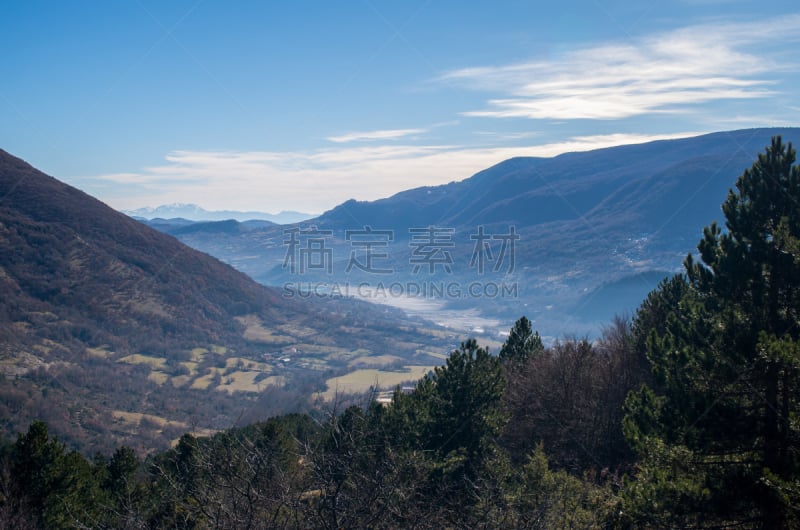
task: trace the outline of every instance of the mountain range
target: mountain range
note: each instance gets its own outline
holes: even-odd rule
[[[299,285],[367,285],[358,294],[374,299],[378,287],[396,283],[396,295],[421,292],[423,296],[385,296],[379,300],[404,307],[447,324],[487,331],[505,330],[520,314],[526,314],[544,335],[582,334],[593,335],[615,315],[632,311],[661,278],[680,270],[683,258],[694,250],[705,226],[722,217],[720,206],[739,174],[749,167],[775,134],[790,142],[800,137],[800,128],[772,128],[722,132],[693,137],[564,154],[550,158],[514,158],[500,163],[463,180],[445,185],[416,188],[376,201],[350,200],[311,220],[287,226],[244,229],[206,225],[190,231],[166,223],[160,227],[190,245],[216,256],[263,283],[294,290]],[[303,271],[287,267],[299,248],[311,256],[313,243],[329,250],[330,267],[308,267]],[[369,273],[362,266],[370,242],[363,237],[371,237],[373,257],[380,256],[378,269],[391,274]],[[474,285],[478,294],[464,292]],[[364,235],[366,226],[374,233]]]
[[[685,254],[693,251],[705,225],[721,217],[720,205],[735,181],[776,134],[794,141],[800,128],[735,131],[542,158],[518,158],[502,162],[458,183],[413,189],[375,202],[348,201],[311,220],[285,225],[260,221],[193,221],[182,217],[136,220],[0,151],[0,374],[0,424],[5,435],[13,435],[34,419],[44,419],[60,439],[85,451],[108,450],[124,442],[143,452],[165,447],[184,431],[210,432],[287,411],[308,409],[314,396],[336,397],[338,389],[362,389],[412,378],[438,364],[467,332],[494,348],[514,319],[526,314],[547,340],[567,334],[592,336],[616,314],[632,311],[661,278],[680,269]]]
[[[305,299],[284,297],[281,291],[261,285],[231,267],[109,207],[86,194],[36,170],[27,163],[0,150],[0,416],[3,433],[13,436],[34,419],[46,420],[60,439],[88,451],[106,449],[125,443],[143,451],[165,446],[184,431],[228,428],[237,421],[251,421],[277,413],[309,407],[312,394],[329,390],[325,380],[361,367],[433,366],[457,339],[387,306],[378,312],[370,304],[346,299]]]
[[[122,212],[130,216],[149,220],[159,218],[166,219],[181,218],[193,221],[211,221],[234,220],[240,221],[259,220],[269,221],[276,224],[286,224],[300,222],[314,217],[314,215],[295,211],[282,211],[276,214],[256,211],[238,211],[232,210],[210,211],[195,204],[174,203],[155,207],[145,207],[132,210],[126,210]]]

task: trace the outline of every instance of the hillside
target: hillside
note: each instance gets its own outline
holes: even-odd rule
[[[386,365],[386,354],[392,352],[394,365],[431,365],[438,358],[425,354],[450,339],[388,308],[377,312],[370,306],[348,300],[305,300],[284,298],[279,291],[259,285],[244,274],[118,212],[82,192],[40,172],[23,161],[0,150],[0,372],[0,414],[6,434],[14,434],[36,418],[47,420],[60,437],[88,450],[100,439],[108,446],[123,441],[143,449],[163,446],[184,430],[229,427],[238,419],[306,407],[313,392],[326,390],[325,379],[360,366],[369,367]]]
[[[779,129],[757,129],[723,132],[676,140],[666,140],[565,154],[550,158],[515,158],[500,163],[461,181],[441,186],[418,188],[399,193],[389,198],[368,202],[348,201],[310,221],[322,226],[337,226],[358,223],[380,226],[425,226],[472,227],[482,224],[512,223],[519,227],[578,221],[602,228],[621,227],[633,221],[643,222],[645,228],[664,222],[671,236],[708,221],[708,213],[718,214],[720,202],[743,165],[749,164],[774,134],[790,138],[799,134],[799,129]],[[674,213],[680,213],[679,219],[669,219]]]
[[[800,415],[800,233],[800,174],[795,151],[776,137],[749,170],[743,172],[723,204],[726,230],[722,232],[713,224],[704,228],[700,261],[686,260],[684,272],[665,280],[641,302],[634,319],[616,318],[596,342],[570,337],[546,347],[525,316],[517,320],[497,356],[471,339],[465,340],[437,367],[400,391],[372,394],[352,407],[340,401],[320,414],[289,414],[207,436],[184,434],[172,449],[140,459],[128,448],[120,447],[109,457],[84,458],[50,437],[46,423],[36,422],[12,444],[0,439],[0,467],[3,471],[0,522],[2,528],[325,528],[420,529],[461,528],[792,529],[800,527],[800,463],[796,457],[800,439],[796,418]]]
[[[372,285],[392,282],[457,286],[452,297],[435,295],[409,305],[408,300],[389,296],[387,302],[405,307],[422,308],[419,313],[455,325],[469,311],[463,327],[497,331],[506,329],[521,314],[527,314],[539,330],[551,337],[570,332],[594,336],[617,313],[631,311],[662,277],[680,269],[683,258],[694,250],[701,227],[721,217],[720,205],[738,175],[778,133],[788,141],[800,139],[800,128],[742,130],[566,154],[550,158],[515,158],[498,164],[456,183],[408,190],[378,201],[347,201],[316,218],[296,225],[217,233],[209,229],[172,232],[184,242],[222,259],[265,284],[281,286],[311,277],[318,281]],[[326,241],[333,255],[332,274],[308,272],[301,278],[285,268],[287,229],[306,230],[313,226],[331,232]],[[347,230],[359,229],[389,230],[395,238],[375,251],[388,255],[379,263],[393,275],[368,274],[348,266],[353,252],[364,250],[346,239]],[[449,247],[426,246],[425,252],[448,252],[452,260],[450,273],[436,265],[434,275],[425,270],[414,273],[411,229],[429,227],[447,228]],[[481,274],[475,266],[476,237],[482,225],[485,233],[501,237],[513,227],[517,235],[513,271],[506,262],[497,275],[492,267]],[[464,295],[464,290],[473,283],[487,289],[516,288],[511,296],[492,296],[492,290],[477,297]],[[487,240],[495,258],[501,253],[501,241]]]

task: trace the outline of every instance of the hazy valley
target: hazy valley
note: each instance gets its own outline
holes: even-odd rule
[[[408,192],[374,203],[348,202],[305,224],[280,226],[266,222],[159,220],[140,223],[0,150],[0,408],[5,438],[0,440],[0,525],[18,528],[361,528],[698,528],[795,528],[798,520],[798,331],[800,300],[800,170],[793,151],[775,135],[753,163],[748,146],[776,130],[753,130],[543,159],[509,160],[457,184]],[[740,157],[751,162],[722,202],[727,231],[711,222],[681,273],[664,277],[713,191]],[[206,244],[241,269],[264,259],[263,284],[175,238]],[[592,341],[569,335],[551,341],[534,331],[549,324],[559,331],[605,325]],[[521,284],[505,297],[486,296],[486,285]],[[505,328],[503,322],[515,313],[524,315]],[[611,316],[635,308],[632,316]]]
[[[554,158],[519,158],[505,161],[464,180],[443,186],[413,189],[375,202],[348,201],[313,219],[284,226],[264,226],[252,221],[187,222],[180,219],[151,219],[144,222],[218,258],[290,298],[358,298],[398,307],[448,327],[495,340],[523,313],[549,341],[567,334],[595,337],[615,314],[630,314],[661,279],[681,269],[684,257],[695,249],[701,226],[721,218],[720,206],[736,177],[776,133],[791,139],[798,129],[752,129],[562,155]],[[325,247],[312,251],[311,243]]]

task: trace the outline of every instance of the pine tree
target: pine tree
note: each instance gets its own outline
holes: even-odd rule
[[[544,350],[542,340],[538,332],[533,332],[531,322],[524,315],[514,323],[508,338],[501,349],[499,355],[500,360],[505,363],[507,362],[524,363]]]
[[[15,495],[24,499],[34,514],[37,526],[49,528],[77,528],[97,525],[101,517],[101,507],[107,504],[107,499],[102,495],[95,471],[87,460],[75,451],[67,452],[65,445],[49,435],[46,424],[40,421],[34,421],[26,434],[20,434],[15,444],[11,469],[15,485]]]
[[[639,318],[655,380],[655,391],[647,387],[628,397],[625,427],[627,437],[643,459],[638,481],[628,488],[629,507],[640,516],[639,524],[741,525],[766,528],[785,528],[800,524],[800,433],[797,422],[800,403],[800,266],[795,245],[800,232],[800,168],[794,165],[796,152],[777,137],[755,163],[741,175],[722,206],[726,221],[725,232],[715,223],[706,228],[698,247],[701,263],[688,256],[685,262],[686,277],[663,284]],[[651,313],[654,307],[667,316],[658,323]]]
[[[449,356],[444,367],[436,367],[434,376],[435,390],[430,409],[431,416],[429,446],[443,454],[462,449],[469,460],[476,460],[482,457],[487,442],[494,439],[499,433],[507,418],[502,409],[505,383],[497,358],[490,355],[486,348],[479,347],[475,339],[469,339]]]

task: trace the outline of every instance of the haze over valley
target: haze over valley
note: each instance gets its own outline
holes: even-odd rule
[[[800,11],[796,2],[733,0],[518,2],[431,1],[293,2],[173,0],[59,1],[4,2],[0,19],[0,438],[0,529],[406,529],[779,530],[800,528],[800,143]]]
[[[291,298],[357,298],[397,307],[450,328],[496,340],[523,313],[549,342],[570,333],[595,338],[615,315],[631,314],[661,279],[680,270],[687,253],[695,252],[701,226],[721,218],[720,206],[741,168],[749,165],[774,134],[797,137],[798,129],[759,129],[723,132],[679,140],[669,140],[562,155],[552,158],[514,158],[448,185],[418,188],[376,201],[348,201],[310,220],[279,226],[259,226],[249,222],[224,221],[187,223],[180,219],[154,219],[144,222],[220,259]],[[313,252],[312,243],[323,246]]]

